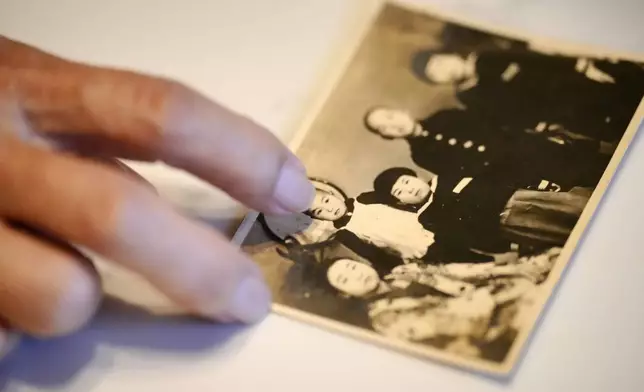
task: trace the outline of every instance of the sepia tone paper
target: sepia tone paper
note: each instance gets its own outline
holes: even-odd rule
[[[319,193],[309,214],[314,220],[309,229],[281,240],[271,235],[257,214],[249,214],[233,239],[261,266],[273,293],[276,313],[407,353],[474,370],[504,375],[511,371],[564,270],[641,121],[644,110],[644,66],[640,58],[534,40],[426,11],[386,2],[369,23],[340,74],[326,87],[322,103],[313,108],[291,145],[303,162]]]

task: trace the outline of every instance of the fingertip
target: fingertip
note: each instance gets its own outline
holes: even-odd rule
[[[270,312],[272,301],[271,291],[265,281],[264,275],[258,265],[246,254],[229,244],[220,244],[221,253],[217,264],[221,264],[217,275],[212,275],[211,282],[215,286],[211,296],[204,297],[208,290],[196,290],[195,295],[200,296],[198,313],[203,316],[220,323],[231,323],[254,324],[260,322]],[[221,259],[224,253],[229,253],[227,258]]]
[[[234,290],[225,313],[227,317],[223,317],[224,321],[232,320],[247,324],[254,324],[259,322],[265,318],[269,313],[271,308],[271,295],[270,291],[264,282],[256,276],[249,276],[240,281],[240,282]]]
[[[123,213],[118,236],[126,247],[120,247],[117,254],[112,253],[111,259],[122,262],[127,267],[143,275],[154,285],[191,314],[208,320],[229,323],[253,323],[262,319],[270,309],[271,295],[263,280],[263,275],[258,265],[227,238],[204,223],[187,218],[158,199],[131,202]]]
[[[300,160],[293,156],[286,160],[279,173],[274,187],[273,200],[269,207],[271,213],[283,214],[287,213],[302,212],[310,208],[315,195],[315,189],[312,183],[306,174],[306,170]]]

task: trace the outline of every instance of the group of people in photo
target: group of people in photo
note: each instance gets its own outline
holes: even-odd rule
[[[313,222],[307,229],[288,238],[278,252],[294,262],[283,289],[290,291],[294,301],[317,302],[317,314],[370,329],[380,334],[405,341],[422,342],[444,350],[502,361],[518,332],[536,316],[532,305],[543,297],[544,285],[616,151],[644,92],[644,67],[640,64],[602,59],[577,58],[526,51],[489,50],[475,53],[449,53],[421,51],[414,56],[409,69],[421,83],[452,85],[460,106],[436,111],[419,120],[401,108],[375,105],[363,113],[364,135],[396,142],[406,141],[415,167],[389,167],[373,178],[372,187],[351,198],[331,179],[311,178],[317,190],[313,205],[307,212]]]

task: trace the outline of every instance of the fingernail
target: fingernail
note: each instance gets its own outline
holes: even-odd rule
[[[234,318],[243,323],[252,324],[262,320],[270,311],[271,305],[271,293],[264,283],[255,277],[249,277],[242,281],[234,295],[230,304],[229,312]]]
[[[300,169],[296,159],[289,159],[283,166],[275,188],[274,198],[281,208],[287,211],[294,212],[299,212],[304,211],[310,207],[314,197],[315,193],[313,185],[307,177],[305,172]]]

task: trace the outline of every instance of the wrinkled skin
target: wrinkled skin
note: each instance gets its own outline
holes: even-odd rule
[[[255,264],[221,234],[183,216],[157,197],[152,187],[114,158],[148,161],[162,161],[202,178],[256,211],[277,214],[308,209],[314,195],[303,165],[271,132],[216,103],[185,85],[159,77],[71,62],[22,43],[0,36],[0,250],[0,355],[9,351],[19,334],[47,337],[69,334],[83,327],[93,317],[102,296],[99,276],[89,260],[69,244],[84,247],[143,276],[175,302],[193,314],[218,321],[251,323],[261,320],[270,308],[270,295]]]

